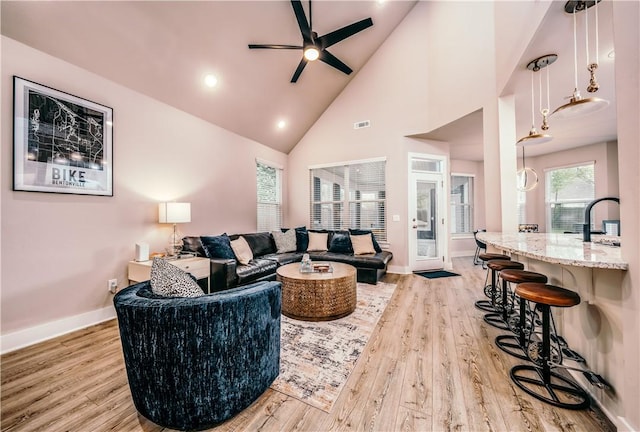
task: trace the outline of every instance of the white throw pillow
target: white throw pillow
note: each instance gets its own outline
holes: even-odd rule
[[[231,247],[237,259],[241,264],[246,265],[253,259],[253,254],[251,249],[244,237],[240,236],[238,239],[231,241]]]
[[[197,284],[190,275],[181,269],[160,258],[154,258],[152,264],[150,281],[152,292],[157,295],[168,297],[196,297],[206,295],[203,291]]]
[[[274,239],[277,249],[277,253],[294,252],[296,251],[297,244],[296,243],[296,233],[294,229],[290,229],[285,232],[277,231],[272,231],[272,235]]]
[[[309,242],[308,246],[307,251],[327,251],[328,233],[324,233],[308,232],[309,238]]]
[[[354,251],[354,255],[371,254],[375,254],[376,252],[374,248],[372,239],[371,234],[365,234],[363,235],[350,235],[352,246]]]

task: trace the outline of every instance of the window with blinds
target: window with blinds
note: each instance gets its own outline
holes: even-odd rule
[[[450,227],[452,235],[460,235],[473,234],[473,180],[473,176],[465,175],[451,175],[451,188],[450,197],[451,215]]]
[[[257,231],[260,232],[276,230],[282,226],[282,169],[269,165],[264,162],[257,161]]]
[[[583,165],[547,170],[545,174],[545,199],[547,218],[547,231],[559,233],[568,232],[581,232],[584,218],[584,211],[589,202],[593,200],[595,196],[594,162]]]
[[[311,187],[311,218],[310,225],[311,229],[366,229],[374,232],[377,239],[383,241],[387,241],[386,220],[386,201],[385,160],[353,163],[347,163],[343,165],[314,168],[310,169]]]
[[[526,217],[526,192],[518,190],[517,193],[517,208],[518,220],[518,224],[527,224]]]

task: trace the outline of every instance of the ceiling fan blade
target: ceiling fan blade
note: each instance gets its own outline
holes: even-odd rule
[[[330,47],[334,44],[343,40],[373,25],[373,22],[371,18],[367,18],[334,31],[322,36],[318,39],[324,48]]]
[[[250,44],[248,45],[249,49],[301,49],[304,47],[302,46],[287,45],[269,44]]]
[[[348,75],[352,72],[352,69],[350,68],[340,60],[327,51],[326,50],[322,50],[319,55],[319,59],[329,65],[339,70]]]
[[[311,30],[306,18],[302,4],[300,0],[291,0],[291,2],[299,27],[302,35],[305,42],[312,42]]]
[[[308,62],[306,58],[302,57],[302,58],[297,68],[292,77],[291,82],[292,83],[296,83],[307,63]]]

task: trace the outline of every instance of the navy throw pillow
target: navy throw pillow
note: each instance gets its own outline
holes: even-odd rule
[[[329,242],[329,246],[328,251],[330,252],[350,254],[353,253],[353,249],[348,231],[335,231],[331,237]]]
[[[305,226],[295,228],[296,236],[296,252],[306,252],[308,247],[309,242],[309,238],[308,233],[306,226]],[[281,228],[281,232],[287,232],[290,228]]]
[[[201,236],[202,244],[207,257],[210,258],[235,259],[236,258],[231,247],[229,236],[225,233],[218,236]]]
[[[357,235],[371,234],[373,246],[374,246],[374,250],[378,253],[383,251],[382,250],[377,241],[375,237],[375,235],[371,230],[355,229],[349,229],[350,234]]]

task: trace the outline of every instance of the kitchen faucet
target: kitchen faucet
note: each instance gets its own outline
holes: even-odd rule
[[[583,242],[591,242],[591,210],[594,205],[601,201],[616,201],[619,205],[620,201],[618,197],[604,197],[595,200],[589,203],[585,209],[585,215],[583,227]]]

